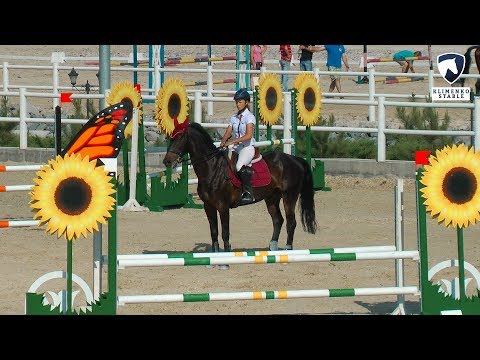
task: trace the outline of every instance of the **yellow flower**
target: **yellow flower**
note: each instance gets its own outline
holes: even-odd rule
[[[104,166],[96,167],[96,160],[89,161],[89,156],[83,157],[79,154],[67,154],[64,158],[57,156],[55,160],[51,160],[37,172],[37,176],[34,180],[35,184],[32,188],[30,206],[36,213],[34,219],[40,218],[40,224],[48,223],[47,230],[52,234],[57,231],[57,239],[64,235],[66,239],[71,240],[78,238],[82,234],[86,239],[87,231],[99,230],[97,222],[106,224],[105,218],[111,217],[109,211],[113,209],[115,198],[110,195],[115,193],[111,179],[104,170]]]
[[[273,125],[277,123],[283,110],[283,99],[281,82],[278,75],[265,73],[260,76],[259,81],[258,96],[260,117],[264,124],[269,125]]]
[[[436,150],[436,155],[429,156],[429,165],[425,165],[422,177],[420,181],[425,187],[421,188],[422,196],[425,199],[426,211],[431,213],[432,217],[438,217],[438,223],[444,221],[445,227],[452,226],[466,227],[480,220],[480,152],[474,152],[473,146],[469,149],[463,144],[451,147],[447,146],[440,150]]]
[[[143,114],[142,98],[135,87],[134,84],[128,81],[124,81],[116,84],[113,86],[109,95],[106,100],[107,104],[110,106],[114,104],[118,103],[124,100],[129,100],[134,108],[139,108],[138,115],[138,121],[139,125],[142,122]],[[127,126],[125,130],[125,138],[131,137],[132,131],[132,121]]]
[[[170,135],[175,128],[174,120],[177,119],[179,125],[188,120],[189,105],[187,93],[183,82],[178,79],[170,79],[165,81],[158,93],[156,97],[155,116],[157,126],[161,132]]]
[[[308,73],[304,74],[299,74],[294,81],[294,88],[298,90],[296,105],[299,119],[301,123],[306,126],[312,126],[317,122],[320,116],[321,108],[321,98],[322,98],[320,86],[316,78],[311,74]]]

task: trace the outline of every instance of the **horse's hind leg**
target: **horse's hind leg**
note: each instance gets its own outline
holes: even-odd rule
[[[286,245],[286,250],[292,250],[293,246],[294,234],[297,224],[295,216],[295,209],[297,198],[292,196],[289,197],[288,195],[284,194],[283,201],[286,219],[287,240]]]
[[[273,232],[271,240],[269,246],[269,250],[273,251],[278,250],[278,241],[280,233],[284,220],[280,210],[279,204],[281,197],[280,193],[275,193],[274,195],[268,198],[264,198],[267,206],[267,209],[272,219],[273,227]]]

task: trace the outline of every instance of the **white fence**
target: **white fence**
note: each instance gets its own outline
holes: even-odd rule
[[[368,106],[368,117],[371,123],[376,122],[376,126],[367,128],[312,126],[312,131],[363,133],[372,133],[377,135],[378,142],[377,161],[385,161],[387,134],[437,135],[446,136],[472,136],[475,149],[480,149],[480,103],[479,98],[475,97],[473,103],[457,102],[434,103],[401,101],[389,101],[388,98],[411,98],[412,95],[391,93],[387,94],[375,92],[375,76],[398,76],[398,73],[377,72],[372,68],[365,72],[337,72],[341,76],[365,76],[369,78],[368,92],[344,93],[331,93],[323,92],[322,104]],[[4,61],[2,65],[2,90],[0,96],[19,97],[19,117],[0,117],[0,122],[19,122],[20,149],[28,149],[28,123],[54,123],[54,118],[33,118],[27,116],[27,107],[29,98],[51,98],[53,103],[53,110],[59,103],[61,92],[70,92],[73,87],[60,85],[59,80],[59,71],[68,72],[72,66],[60,66],[61,59],[55,62],[56,58],[52,56],[52,65],[13,65]],[[385,111],[386,106],[449,108],[461,108],[472,109],[472,126],[470,130],[451,130],[445,131],[392,129],[386,128]],[[146,95],[150,93],[156,94],[160,88],[160,72],[196,73],[205,74],[207,78],[207,89],[186,89],[190,93],[189,98],[194,101],[195,120],[201,119],[202,113],[202,105],[206,103],[208,115],[213,115],[213,104],[221,102],[231,102],[231,96],[213,96],[217,94],[233,94],[235,90],[213,90],[213,75],[222,73],[237,74],[259,74],[267,72],[279,74],[286,73],[293,75],[305,72],[299,71],[285,71],[269,69],[264,67],[260,70],[214,69],[212,65],[208,65],[204,68],[161,68],[156,63],[153,68],[111,67],[111,71],[136,72],[154,72],[154,88],[142,87],[142,95],[144,99],[155,100],[156,95]],[[9,76],[9,69],[37,69],[41,71],[52,70],[52,86],[15,85],[11,83]],[[421,77],[428,78],[428,94],[433,84],[433,78],[441,78],[441,74],[436,74],[430,69],[428,73],[400,74],[406,77]],[[70,98],[93,99],[103,99],[105,94],[91,94],[75,93]],[[284,118],[290,119],[290,93],[286,92],[284,96],[285,103],[284,110]],[[291,125],[287,122],[282,125],[274,125],[273,129],[284,130],[284,137],[289,137]],[[333,72],[323,71],[316,67],[312,72],[318,79],[322,76],[329,76]],[[71,124],[85,123],[87,119],[62,119],[62,123]],[[77,66],[77,70],[99,71],[99,66]],[[226,123],[201,123],[206,127],[213,127],[217,128],[226,127]],[[345,97],[368,98],[364,100],[348,99],[326,99],[325,95],[333,97]],[[479,74],[463,74],[463,78],[480,78]],[[145,126],[156,126],[156,122],[146,121]],[[426,95],[417,95],[416,98],[425,99]],[[284,149],[288,152],[290,145],[286,144]],[[299,131],[305,130],[305,126],[299,126]],[[259,129],[267,129],[264,125]]]

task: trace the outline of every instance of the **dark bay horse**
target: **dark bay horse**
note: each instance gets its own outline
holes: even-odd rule
[[[204,204],[204,209],[209,221],[213,252],[219,252],[217,211],[220,216],[224,251],[231,251],[229,222],[230,218],[230,208],[235,208],[241,193],[241,189],[233,186],[228,174],[229,162],[226,151],[221,150],[215,146],[212,139],[202,126],[196,123],[191,123],[185,128],[172,134],[170,144],[163,162],[167,168],[176,167],[182,155],[188,152],[193,167],[198,179],[197,192]],[[253,194],[256,201],[264,200],[273,223],[273,234],[269,246],[269,250],[278,250],[278,239],[284,219],[281,213],[279,203],[283,200],[286,223],[287,236],[286,249],[293,249],[294,232],[296,227],[295,208],[298,198],[303,229],[308,232],[314,234],[317,228],[314,199],[313,180],[311,169],[305,159],[277,151],[261,153],[271,174],[271,182],[265,186],[253,188]]]
[[[463,73],[465,74],[469,74],[471,62],[471,51],[476,48],[474,56],[478,72],[480,73],[480,45],[476,45],[468,48],[464,54],[465,58],[465,68]],[[475,93],[480,96],[480,78],[476,80],[475,87]],[[460,81],[462,87],[463,87],[465,82],[465,78],[461,78]]]

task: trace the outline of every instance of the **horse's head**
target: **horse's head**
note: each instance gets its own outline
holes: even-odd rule
[[[163,160],[163,164],[168,168],[172,168],[182,161],[182,157],[187,151],[188,125],[188,121],[185,121],[183,126],[181,128],[175,129],[170,137],[170,143],[167,149],[167,152]]]

